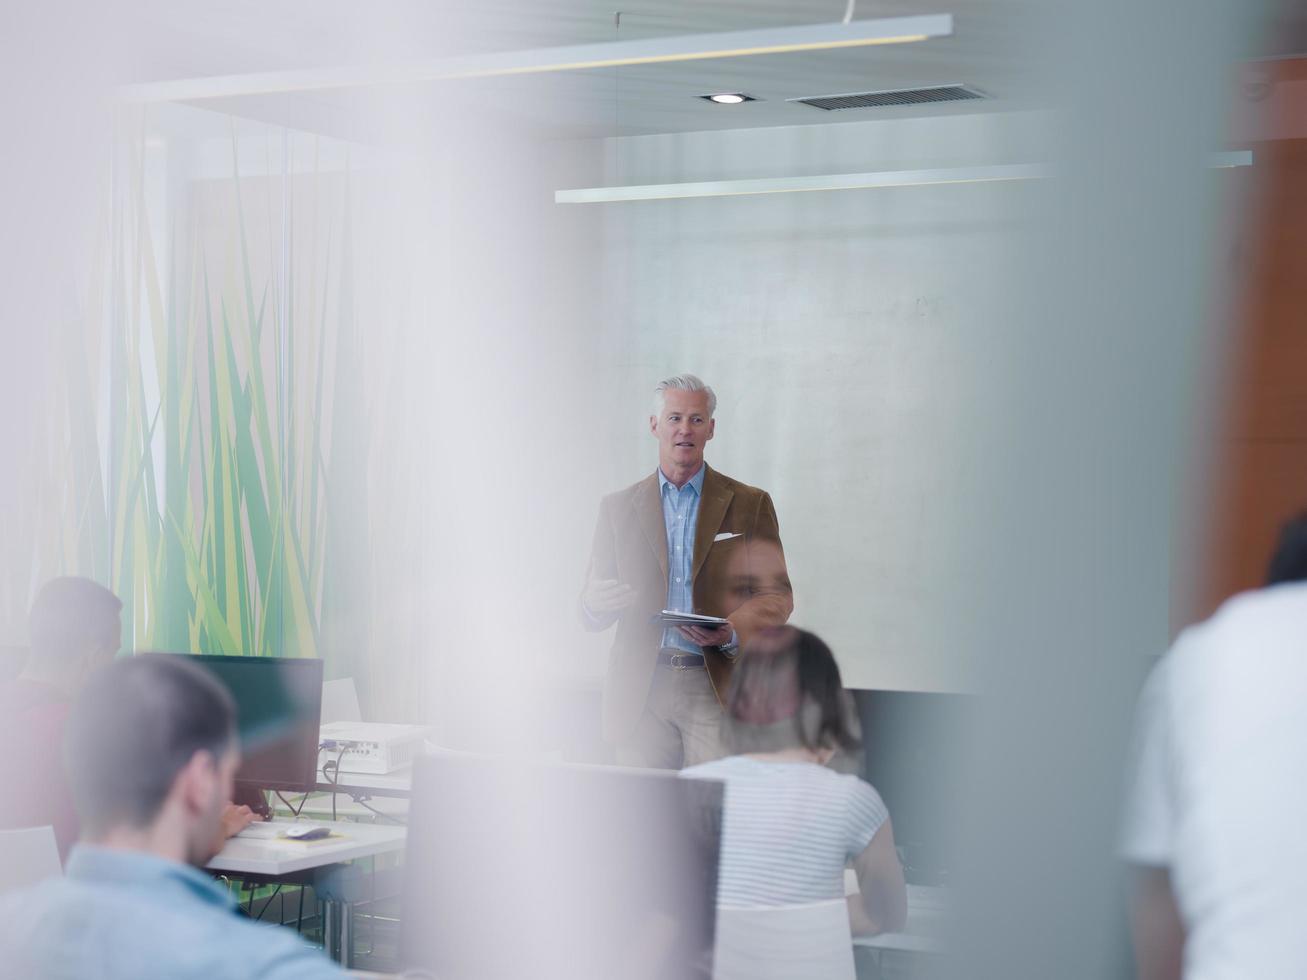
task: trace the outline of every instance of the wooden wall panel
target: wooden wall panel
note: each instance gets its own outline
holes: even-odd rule
[[[1270,138],[1251,143],[1255,154],[1245,212],[1231,233],[1242,243],[1235,250],[1237,292],[1224,367],[1229,377],[1227,400],[1206,437],[1212,441],[1205,452],[1212,465],[1206,482],[1208,518],[1199,530],[1207,542],[1192,553],[1200,568],[1176,568],[1176,581],[1192,585],[1178,591],[1172,617],[1177,628],[1207,615],[1230,595],[1260,585],[1278,527],[1285,519],[1307,508],[1307,138]],[[1272,70],[1289,82],[1307,77],[1307,59],[1272,64]],[[1263,129],[1257,135],[1273,137],[1280,131]]]

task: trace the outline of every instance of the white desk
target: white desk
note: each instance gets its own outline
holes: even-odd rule
[[[268,839],[237,837],[230,838],[220,852],[205,867],[214,872],[276,879],[349,861],[400,851],[405,847],[407,828],[403,826],[346,822],[314,821],[325,825],[342,834],[343,838],[314,842],[298,842],[274,838]],[[324,901],[324,945],[329,954],[348,969],[352,956],[352,903],[340,900]]]
[[[343,835],[343,839],[335,839],[324,842],[297,842],[284,840],[235,837],[228,840],[222,850],[206,866],[209,871],[277,877],[325,866],[402,850],[405,845],[407,828],[394,825],[322,821],[324,825]]]
[[[854,945],[868,948],[916,953],[936,953],[942,951],[947,902],[947,893],[945,889],[908,885],[907,921],[902,932],[885,933],[868,937],[854,937]]]

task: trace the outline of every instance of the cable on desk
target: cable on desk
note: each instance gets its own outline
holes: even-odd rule
[[[292,814],[295,819],[298,819],[309,797],[310,793],[305,793],[302,797],[298,807],[291,804],[282,793],[279,789],[274,793],[281,802]]]
[[[339,766],[348,747],[342,744],[334,762],[330,760],[324,762],[321,771],[324,779],[332,784],[332,819],[334,823],[337,819],[337,804],[336,799],[338,788]],[[328,766],[332,767],[333,773],[329,776],[327,771]]]
[[[375,815],[384,819],[389,820],[401,826],[406,826],[406,821],[400,819],[390,814],[385,813],[373,807],[363,799],[354,796],[355,801]]]

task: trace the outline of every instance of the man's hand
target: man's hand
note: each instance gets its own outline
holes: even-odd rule
[[[239,806],[228,803],[225,808],[221,817],[221,828],[223,840],[233,837],[255,820],[256,816],[249,806],[243,805]]]
[[[710,629],[698,626],[683,626],[677,627],[683,636],[696,645],[717,647],[727,644],[730,640],[734,631],[733,627],[729,623]]]
[[[582,596],[582,601],[587,611],[595,616],[602,616],[619,612],[628,607],[636,600],[635,592],[630,585],[617,580],[603,579],[591,580]]]
[[[254,812],[249,806],[243,805],[238,806],[232,803],[227,803],[220,817],[220,821],[216,838],[210,845],[210,856],[218,854],[224,847],[228,839],[234,836],[258,818]]]

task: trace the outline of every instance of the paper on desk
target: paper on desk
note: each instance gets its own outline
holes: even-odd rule
[[[310,847],[318,845],[332,844],[347,839],[347,835],[333,830],[325,837],[309,840],[304,840],[289,837],[282,833],[271,839],[278,843],[290,844],[300,846]]]
[[[666,626],[695,626],[713,628],[729,624],[728,620],[724,618],[670,610],[665,609],[652,619],[656,624]]]

